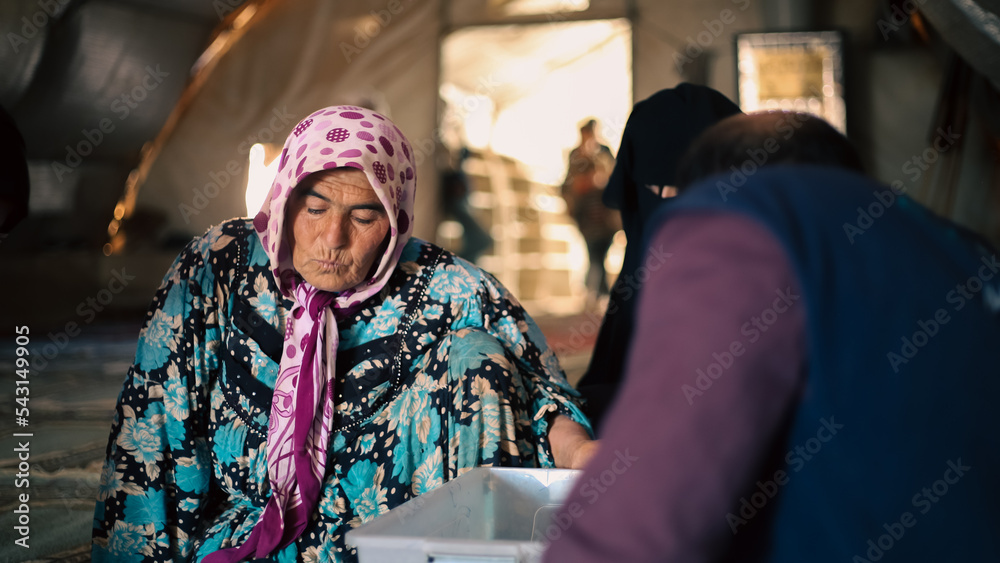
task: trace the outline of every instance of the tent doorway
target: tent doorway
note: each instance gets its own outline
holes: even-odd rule
[[[471,252],[478,264],[494,274],[535,314],[579,312],[585,305],[586,248],[579,231],[568,215],[560,193],[570,152],[579,142],[579,124],[590,118],[598,120],[597,138],[615,153],[632,103],[631,24],[625,18],[555,23],[466,27],[450,34],[442,42],[440,93],[441,171],[461,169],[467,182],[465,193],[443,190],[446,216],[437,233],[440,244],[469,255],[469,245],[483,245],[483,232],[493,239],[483,252]],[[609,253],[609,277],[618,274],[621,244]],[[471,229],[483,228],[478,240]]]

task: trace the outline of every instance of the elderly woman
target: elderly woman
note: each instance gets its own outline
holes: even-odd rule
[[[578,467],[593,447],[575,397],[537,326],[516,301],[493,277],[434,245],[412,237],[415,176],[412,148],[399,129],[384,117],[366,109],[344,106],[321,109],[300,122],[286,141],[272,191],[256,218],[226,221],[188,244],[164,279],[141,332],[136,357],[118,401],[95,513],[93,560],[135,561],[196,560],[223,562],[263,558],[280,561],[342,561],[356,558],[344,545],[344,532],[478,465]]]

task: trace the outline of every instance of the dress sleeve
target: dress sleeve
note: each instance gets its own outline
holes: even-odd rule
[[[677,216],[651,239],[651,247],[671,257],[648,278],[641,291],[634,339],[627,363],[624,385],[602,428],[601,446],[574,487],[556,521],[572,522],[546,552],[545,562],[662,561],[689,563],[718,561],[744,527],[732,513],[739,513],[741,496],[752,494],[766,472],[782,431],[782,422],[794,404],[804,381],[805,346],[804,342],[805,304],[800,301],[798,284],[783,249],[774,237],[749,219],[729,215]]]
[[[558,414],[563,414],[583,425],[592,436],[591,424],[582,412],[580,394],[569,384],[554,352],[548,345],[544,335],[535,322],[511,293],[491,275],[484,273],[479,294],[483,319],[483,326],[511,352],[518,369],[526,393],[532,430],[537,448],[537,460],[539,467],[555,467],[547,437],[551,420]]]
[[[215,353],[219,343],[217,286],[208,257],[212,245],[219,240],[210,233],[192,242],[176,259],[156,293],[139,336],[136,357],[126,377],[117,402],[99,488],[95,512],[92,551],[92,560],[121,562],[186,561],[197,529],[212,472],[206,433],[208,405],[208,382],[219,366]]]

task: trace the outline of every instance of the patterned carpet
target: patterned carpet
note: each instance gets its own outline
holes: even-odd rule
[[[68,339],[60,350],[46,335],[31,335],[30,351],[35,362],[29,374],[28,426],[21,427],[16,424],[16,387],[15,342],[13,336],[5,336],[0,342],[0,373],[4,374],[0,397],[0,503],[0,561],[53,561],[72,562],[89,560],[89,541],[97,485],[115,400],[133,354],[138,325],[115,324],[103,326],[89,326],[76,337]],[[29,494],[27,549],[14,542],[23,536],[15,527],[23,516],[17,513],[21,494]],[[14,451],[27,440],[28,472]],[[31,433],[31,437],[15,437],[13,433]]]
[[[35,363],[29,374],[28,426],[17,426],[16,380],[15,341],[12,335],[0,337],[0,439],[0,562],[53,562],[72,563],[89,561],[89,545],[96,492],[115,400],[134,353],[139,324],[118,323],[86,326],[80,334],[55,347],[47,335],[31,335],[30,349]],[[539,317],[538,323],[561,359],[570,381],[575,383],[585,368],[601,317],[593,313],[567,317]],[[29,494],[26,548],[14,542],[23,536],[17,529],[21,494]],[[16,451],[24,441],[28,442],[27,473]],[[31,433],[31,437],[15,437],[14,433]]]

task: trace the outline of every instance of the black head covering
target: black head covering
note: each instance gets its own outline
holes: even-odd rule
[[[735,104],[719,92],[705,86],[682,83],[672,89],[662,90],[635,105],[626,125],[614,169],[604,193],[604,203],[609,207],[621,210],[624,227],[630,243],[641,244],[641,230],[662,200],[657,190],[647,187],[675,186],[677,165],[691,143],[707,128],[724,118],[742,112]]]
[[[612,290],[607,311],[599,333],[590,366],[577,387],[588,401],[591,420],[597,428],[619,385],[631,336],[633,311],[639,284],[636,273],[643,256],[643,240],[649,219],[664,201],[660,195],[663,187],[676,185],[677,164],[691,142],[704,130],[721,119],[740,112],[740,108],[720,93],[705,86],[683,83],[674,88],[662,90],[635,105],[625,127],[614,170],[604,191],[603,200],[607,206],[621,211],[622,224],[628,239],[622,270]]]

